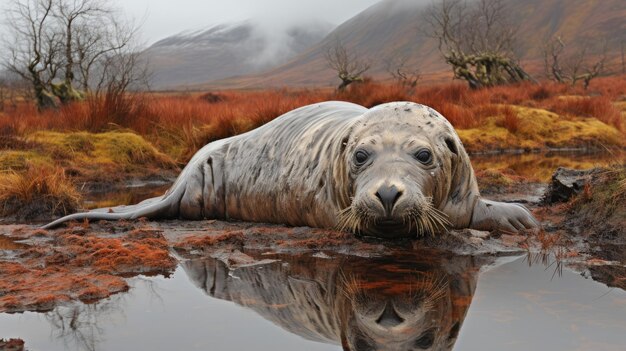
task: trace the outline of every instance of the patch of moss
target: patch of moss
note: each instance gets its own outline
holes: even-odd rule
[[[120,165],[147,165],[171,166],[172,162],[170,158],[160,152],[139,135],[129,132],[111,132],[94,134],[86,132],[67,133],[51,132],[38,132],[29,136],[28,138],[42,145],[49,150],[62,156],[61,158],[69,158],[74,160],[95,163],[114,163]]]
[[[605,167],[615,163],[616,160],[624,155],[618,151],[614,154],[604,153],[586,153],[582,154],[578,152],[570,153],[554,152],[556,153],[524,153],[518,154],[480,155],[473,155],[471,158],[472,165],[477,174],[482,171],[495,171],[520,177],[528,181],[548,182],[551,178],[556,168],[561,167],[576,169],[588,169],[596,167]]]
[[[517,106],[512,106],[519,120],[518,127],[514,133],[505,128],[501,127],[503,116],[488,117],[485,124],[476,128],[458,130],[459,135],[467,150],[471,152],[477,152],[485,150],[503,149],[522,149],[527,150],[551,148],[576,148],[599,149],[606,147],[624,147],[624,135],[617,129],[594,118],[586,118],[578,117],[565,119],[554,113],[541,109]]]
[[[37,132],[24,137],[22,142],[38,146],[27,150],[18,150],[8,149],[0,150],[0,172],[24,172],[30,167],[60,167],[64,169],[66,174],[72,176],[76,181],[99,182],[112,182],[135,178],[144,178],[154,176],[161,176],[165,172],[170,172],[173,177],[177,171],[177,167],[170,157],[160,152],[151,144],[140,136],[130,132],[111,132],[95,134],[86,132],[65,133],[55,132]]]
[[[160,152],[153,146],[139,135],[129,132],[111,132],[94,134],[86,132],[65,133],[45,131],[32,134],[26,138],[41,145],[41,152],[35,152],[34,157],[46,158],[68,169],[72,169],[73,173],[89,180],[95,180],[129,178],[136,175],[145,176],[163,169],[174,170],[176,166],[170,157]]]
[[[31,165],[46,165],[51,166],[54,162],[47,156],[38,151],[6,150],[0,150],[0,172],[13,171],[24,171]]]

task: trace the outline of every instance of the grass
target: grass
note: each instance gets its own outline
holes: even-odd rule
[[[177,170],[176,165],[170,157],[157,150],[153,145],[137,134],[127,131],[114,131],[102,133],[38,131],[19,139],[24,143],[33,146],[26,149],[19,150],[6,150],[0,151],[0,171],[21,172],[28,169],[30,165],[51,169],[55,166],[62,167],[70,175],[78,181],[85,182],[97,181],[102,182],[112,182],[134,177],[140,178],[159,173]]]
[[[551,83],[510,85],[472,91],[461,83],[454,83],[419,87],[411,91],[400,85],[367,81],[361,84],[355,84],[345,91],[339,93],[326,89],[303,90],[299,89],[288,89],[253,91],[229,91],[204,93],[154,94],[135,94],[119,97],[102,96],[66,106],[58,110],[38,113],[34,107],[24,103],[0,116],[0,139],[8,137],[26,137],[40,131],[74,132],[83,131],[97,133],[123,129],[139,135],[180,164],[184,164],[197,149],[209,142],[253,129],[292,109],[313,103],[330,100],[350,101],[369,107],[386,102],[407,100],[429,105],[443,114],[458,130],[481,129],[494,134],[494,139],[485,148],[511,148],[511,143],[501,143],[504,129],[521,141],[529,139],[524,134],[528,111],[545,111],[554,113],[557,118],[542,116],[540,121],[557,123],[573,121],[583,128],[591,127],[600,132],[610,130],[613,136],[616,131],[623,134],[626,105],[622,100],[626,94],[626,76],[596,79],[588,91],[575,87]],[[572,138],[571,145],[562,141],[555,143],[564,147],[579,146],[597,134],[581,132],[565,135]],[[599,141],[606,146],[624,146],[621,142],[615,143],[614,137]],[[534,143],[532,147],[549,145],[550,139],[545,135],[535,137],[546,139],[544,143]],[[599,121],[609,127],[604,129],[592,121]]]
[[[457,130],[468,152],[476,152],[511,149],[536,150],[555,148],[580,148],[600,150],[625,147],[626,76],[595,79],[589,90],[546,82],[535,84],[528,83],[474,90],[459,82],[408,89],[400,85],[369,81],[353,85],[341,93],[326,89],[290,89],[238,91],[219,91],[196,93],[144,93],[90,97],[86,101],[73,103],[56,110],[38,112],[35,106],[24,101],[0,113],[0,182],[8,184],[35,168],[51,177],[63,169],[63,175],[75,182],[118,182],[130,179],[176,174],[179,166],[183,166],[198,149],[209,142],[251,130],[295,108],[314,103],[331,100],[349,101],[369,107],[392,101],[411,101],[431,106],[445,116]]]
[[[624,134],[618,129],[595,118],[575,117],[564,118],[557,114],[544,109],[507,105],[506,108],[509,112],[498,113],[484,118],[483,123],[479,126],[467,129],[459,129],[458,133],[463,142],[466,149],[470,152],[480,152],[486,150],[511,149],[536,150],[551,148],[570,148],[601,149],[605,146],[610,147],[618,147],[622,145]]]
[[[64,215],[75,211],[80,207],[81,196],[72,183],[65,175],[63,170],[59,168],[28,167],[24,172],[10,172],[0,175],[0,216],[15,216],[21,219],[34,219],[43,214]]]
[[[605,170],[598,175],[594,175],[590,183],[586,184],[584,191],[572,200],[569,204],[569,212],[568,217],[575,225],[586,228],[588,232],[600,238],[608,240],[612,240],[616,239],[621,242],[626,239],[626,208],[623,203],[626,203],[626,165],[616,165]]]

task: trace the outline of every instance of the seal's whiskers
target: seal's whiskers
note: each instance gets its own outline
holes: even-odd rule
[[[427,201],[422,204],[420,208],[416,208],[410,211],[407,216],[414,221],[418,237],[427,233],[436,234],[445,230],[451,225],[446,214],[436,208],[432,205],[432,201],[429,197]]]

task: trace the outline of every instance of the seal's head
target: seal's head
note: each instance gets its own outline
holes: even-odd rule
[[[346,144],[344,157],[351,180],[351,204],[339,213],[339,227],[362,235],[386,238],[413,237],[429,233],[433,234],[442,230],[448,225],[447,217],[441,210],[451,188],[450,171],[460,142],[449,122],[434,110],[425,106],[412,103],[391,103],[374,108],[365,113],[353,127]]]

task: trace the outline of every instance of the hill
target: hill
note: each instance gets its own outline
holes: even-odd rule
[[[241,23],[223,24],[213,26],[205,29],[180,33],[158,41],[146,50],[154,75],[152,83],[158,89],[201,83],[238,75],[256,73],[284,63],[319,41],[332,30],[332,25],[325,23],[308,23],[279,30],[266,28],[263,24],[249,20]]]
[[[439,80],[450,77],[448,67],[443,63],[435,41],[424,34],[423,25],[423,11],[430,1],[418,0],[383,0],[342,24],[329,34],[321,41],[283,65],[259,74],[238,77],[215,81],[197,87],[231,87],[235,88],[277,86],[323,86],[334,85],[337,80],[325,61],[324,55],[328,47],[339,40],[351,50],[372,61],[372,69],[367,73],[378,78],[387,78],[384,60],[390,57],[400,55],[408,57],[410,62],[419,66],[426,80]],[[615,62],[619,60],[621,42],[626,41],[626,0],[505,0],[511,13],[519,22],[519,33],[516,51],[530,72],[538,75],[542,72],[543,46],[552,36],[561,35],[567,42],[581,46],[609,39],[608,54]]]

